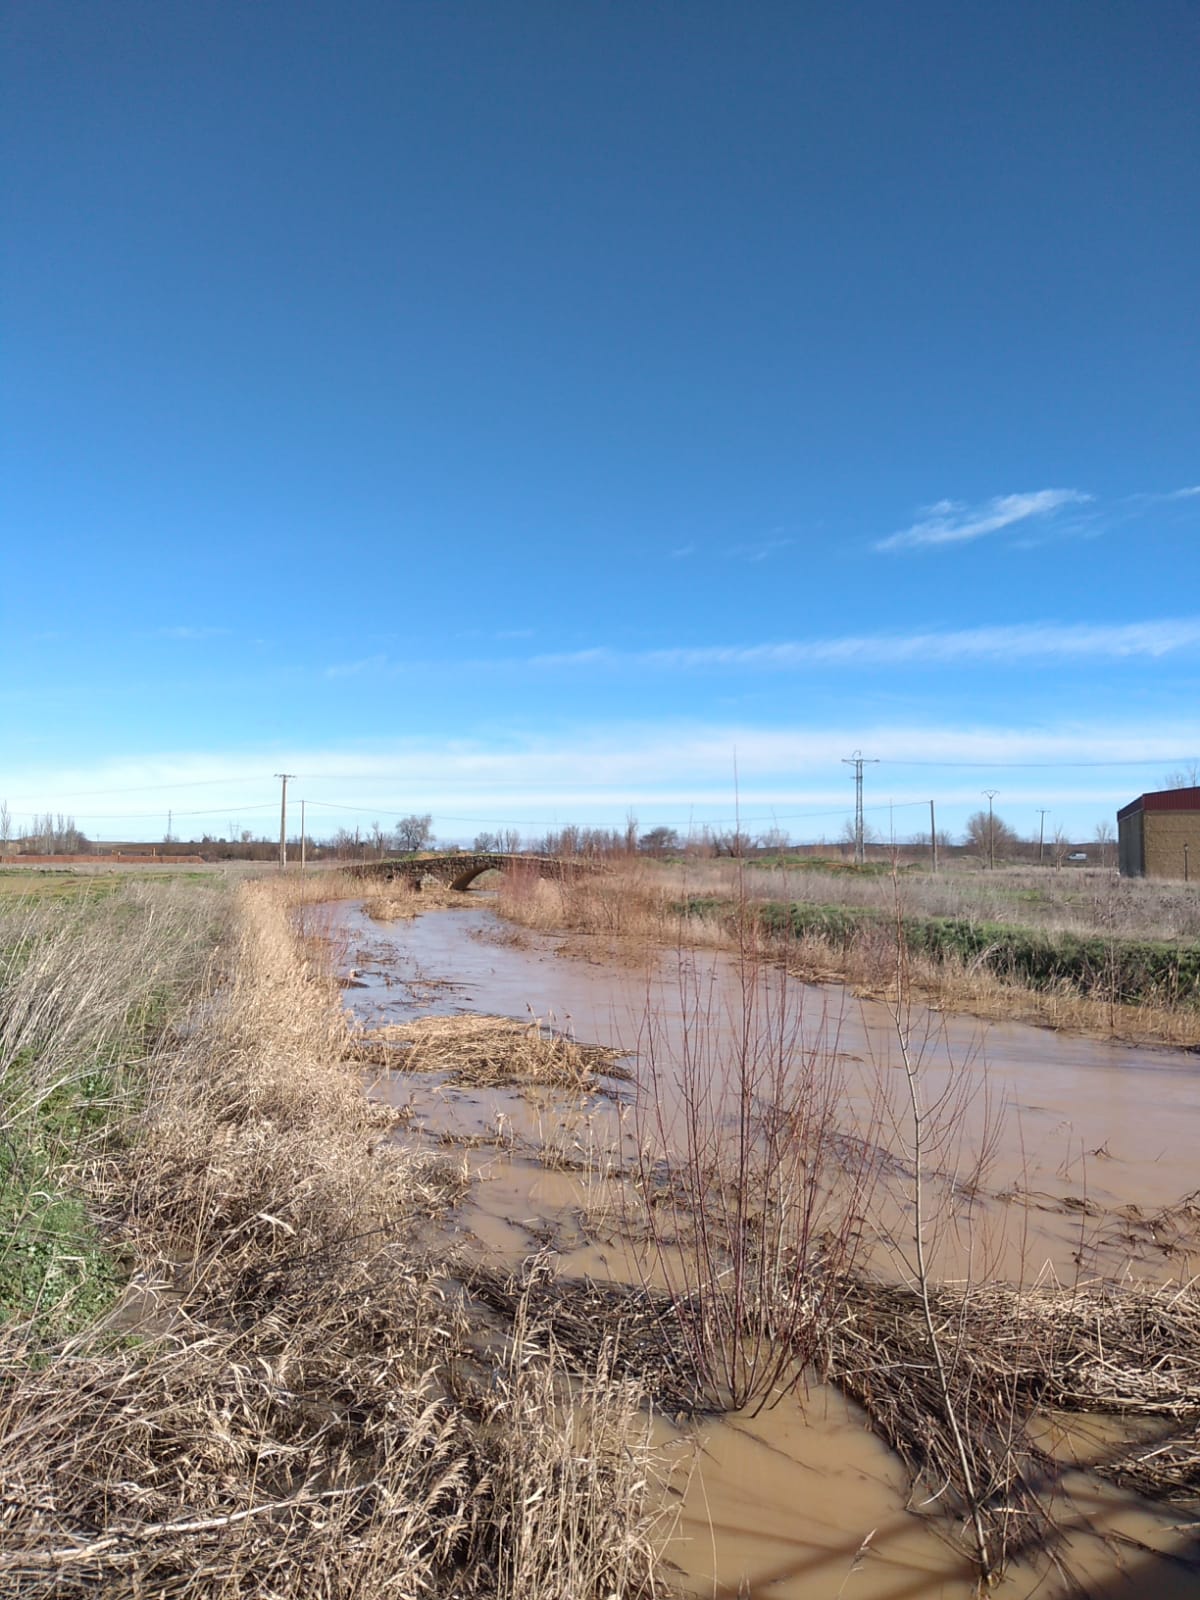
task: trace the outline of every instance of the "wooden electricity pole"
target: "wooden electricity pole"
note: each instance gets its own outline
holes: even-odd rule
[[[935,812],[935,803],[932,798],[929,803],[930,807],[931,851],[932,871],[937,874],[938,868],[938,851]]]
[[[301,859],[300,863],[302,872],[306,867],[306,837],[305,814],[306,801],[302,797],[301,804]]]
[[[281,870],[285,868],[287,863],[286,842],[286,807],[287,785],[290,778],[295,778],[295,774],[279,773],[274,775],[281,780],[281,811],[279,857],[279,865]]]

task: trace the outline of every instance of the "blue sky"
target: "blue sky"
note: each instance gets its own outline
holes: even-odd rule
[[[875,825],[921,828],[931,796],[953,830],[992,788],[1000,815],[1028,834],[1041,807],[1077,838],[1200,752],[1200,477],[1197,310],[1200,16],[1190,4],[600,4],[40,2],[4,6],[3,527],[0,560],[0,793],[16,816],[61,809],[96,837],[161,837],[172,809],[177,833],[272,827],[279,770],[295,772],[315,832],[429,809],[443,838],[558,822],[696,825],[742,816],[805,840],[837,836],[854,796],[846,755],[863,750]]]

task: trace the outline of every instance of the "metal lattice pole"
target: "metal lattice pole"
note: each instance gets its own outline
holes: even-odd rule
[[[842,758],[844,764],[852,765],[855,769],[855,863],[861,866],[865,861],[865,838],[863,796],[863,768],[865,764],[878,764],[878,758],[864,758],[857,749],[850,758]]]

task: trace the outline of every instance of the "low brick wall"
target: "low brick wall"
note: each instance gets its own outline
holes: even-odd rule
[[[148,853],[75,854],[23,854],[0,855],[0,865],[33,868],[52,866],[101,866],[110,864],[127,865],[148,865],[203,864],[205,858],[197,854],[152,855]]]

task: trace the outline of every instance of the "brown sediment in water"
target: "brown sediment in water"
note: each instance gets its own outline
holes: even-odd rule
[[[1076,1041],[1061,1068],[1039,1062],[1036,1102],[1015,1096],[1027,1120],[1059,1117],[1038,1136],[1004,1134],[988,1183],[966,1183],[953,1161],[940,1177],[961,1208],[940,1262],[943,1270],[967,1261],[962,1284],[942,1283],[934,1312],[953,1337],[960,1402],[973,1424],[985,1472],[989,1434],[1010,1475],[992,1481],[995,1526],[1015,1554],[1010,1593],[1025,1594],[1047,1579],[1041,1552],[1057,1539],[1062,1562],[1088,1582],[1111,1576],[1123,1561],[1183,1548],[1173,1524],[1127,1490],[1195,1498],[1194,1386],[1186,1353],[1196,1345],[1192,1290],[1080,1285],[1077,1257],[1149,1264],[1170,1278],[1187,1258],[1159,1247],[1171,1217],[1175,1250],[1192,1249],[1190,1196],[1182,1184],[1170,1204],[1172,1175],[1188,1169],[1186,1127],[1196,1111],[1166,1063],[1132,1061],[1152,1127],[1125,1127],[1097,1085],[1072,1094],[1091,1071],[1111,1078],[1114,1055]],[[928,1347],[918,1304],[890,1255],[891,1276],[877,1277],[868,1252],[829,1334],[823,1377],[809,1373],[806,1392],[756,1419],[716,1419],[663,1433],[694,1466],[680,1471],[681,1537],[670,1547],[685,1587],[698,1593],[736,1595],[743,1580],[783,1597],[969,1593],[973,1569],[966,1548],[948,1549],[935,1534],[956,1494],[945,1478],[942,1408],[929,1383]],[[597,1346],[611,1340],[674,1412],[695,1406],[676,1335],[647,1261],[623,1167],[631,1155],[632,1129],[618,1107],[586,1096],[527,1098],[512,1088],[420,1083],[389,1073],[373,1090],[416,1105],[413,1124],[431,1138],[489,1140],[471,1150],[472,1192],[456,1216],[482,1302],[501,1310],[523,1291],[560,1347],[577,1350],[581,1368]],[[445,964],[461,985],[452,1003],[526,1002],[582,1025],[591,1036],[636,1041],[636,1010],[669,995],[670,985],[602,967],[556,966],[535,938],[523,949],[487,946],[475,937],[475,913],[409,925],[422,964],[459,955],[467,939],[483,961]],[[1106,1418],[1119,1402],[1128,1411],[1086,1476],[1063,1469],[1043,1441],[1043,1417],[1082,1404]],[[830,1030],[849,1069],[879,1069],[886,1032],[863,1007]],[[976,1037],[968,1060],[994,1062],[1023,1091],[1032,1075],[1027,1034],[1006,1028],[998,1044]],[[929,1025],[924,1058],[934,1092],[962,1036],[937,1017]],[[877,1223],[901,1232],[906,1224],[902,1151]],[[1151,1569],[1154,1593],[1184,1593],[1196,1573],[1163,1555]],[[1018,1267],[1009,1285],[981,1286],[987,1227],[1017,1236],[989,1245],[993,1261]],[[1173,1124],[1174,1160],[1136,1158],[1186,1105]],[[1143,1422],[1170,1389],[1176,1410],[1148,1441]],[[748,1460],[767,1463],[768,1488],[747,1499]],[[807,1514],[817,1478],[833,1507],[819,1524]],[[539,1151],[576,1150],[573,1169],[541,1167]],[[521,1278],[521,1264],[540,1250],[555,1270]],[[1140,1204],[1131,1197],[1144,1169],[1156,1176]],[[904,1508],[914,1496],[934,1499],[919,1518]],[[1061,1127],[1071,1100],[1083,1133]],[[1155,1377],[1165,1338],[1176,1355]],[[1053,1485],[1052,1526],[1038,1509]],[[1044,1272],[1047,1260],[1062,1268],[1063,1288]]]

